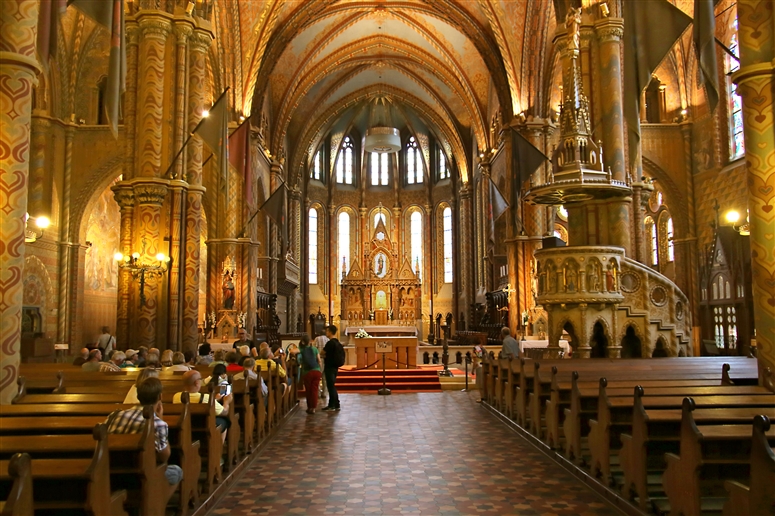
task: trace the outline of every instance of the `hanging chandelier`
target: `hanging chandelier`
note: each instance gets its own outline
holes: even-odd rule
[[[364,148],[366,152],[388,153],[397,153],[401,148],[401,139],[399,129],[388,127],[373,127],[367,130],[364,143]]]

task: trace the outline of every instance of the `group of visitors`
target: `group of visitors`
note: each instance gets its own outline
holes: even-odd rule
[[[343,346],[336,337],[338,329],[335,325],[325,327],[325,335],[316,338],[312,345],[308,336],[304,335],[299,343],[298,360],[300,365],[303,385],[304,385],[307,404],[307,413],[312,415],[316,412],[319,396],[325,397],[325,392],[319,392],[321,379],[325,380],[324,385],[328,392],[328,404],[322,411],[340,411],[341,407],[336,385],[338,369],[345,364],[346,355]]]

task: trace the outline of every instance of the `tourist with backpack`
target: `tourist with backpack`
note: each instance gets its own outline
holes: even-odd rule
[[[307,414],[314,414],[316,410],[318,402],[318,392],[320,380],[322,375],[321,370],[319,353],[316,347],[310,344],[310,340],[308,335],[304,334],[299,343],[299,350],[298,357],[301,368],[302,380],[305,390],[307,405]]]
[[[323,409],[323,411],[340,411],[340,402],[336,386],[337,370],[345,364],[345,352],[342,345],[336,336],[338,330],[335,325],[331,325],[326,328],[326,335],[329,340],[325,345],[322,355],[324,359],[324,374],[329,396],[328,406]]]

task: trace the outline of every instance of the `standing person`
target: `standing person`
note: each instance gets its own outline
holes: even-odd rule
[[[248,331],[244,328],[240,328],[238,331],[238,340],[234,341],[233,345],[233,349],[237,352],[240,348],[240,346],[246,345],[253,349],[256,346],[254,341],[248,338]]]
[[[115,344],[116,342],[115,337],[111,335],[110,331],[108,326],[102,326],[102,333],[98,339],[96,346],[102,353],[105,357],[109,352],[115,348]]]
[[[344,348],[336,336],[338,330],[335,325],[329,325],[326,330],[326,335],[329,339],[324,348],[322,355],[324,359],[324,373],[329,394],[329,399],[328,406],[323,409],[323,411],[340,411],[340,402],[336,386],[336,380],[339,367],[343,366],[345,361],[344,356]]]
[[[322,375],[321,373],[319,353],[316,347],[310,344],[309,339],[309,335],[303,335],[299,344],[300,351],[298,355],[301,367],[302,379],[305,390],[307,405],[307,414],[314,414],[316,410],[318,402],[318,393],[319,383]]]
[[[325,333],[324,334],[317,336],[314,341],[314,345],[321,354],[329,340]],[[327,386],[326,382],[325,375],[323,375],[321,383],[320,394],[321,399],[327,399]]]
[[[510,329],[507,327],[503,327],[501,331],[502,339],[502,345],[501,356],[506,359],[511,358],[515,360],[519,358],[520,352],[519,342],[513,337],[511,335]]]

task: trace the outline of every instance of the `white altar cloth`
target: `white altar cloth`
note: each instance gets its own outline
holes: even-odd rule
[[[353,325],[348,327],[344,330],[345,335],[355,335],[361,328],[370,334],[378,333],[381,334],[386,334],[388,333],[396,335],[417,336],[417,328],[414,326],[390,325],[365,325],[361,326]]]
[[[519,343],[521,352],[528,348],[545,348],[549,346],[549,340],[529,340],[521,341],[520,339]],[[568,341],[564,340],[559,340],[559,346],[565,351],[565,357],[567,357],[570,352],[570,347]]]

